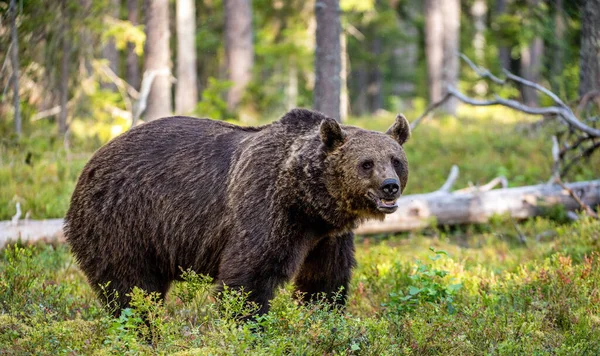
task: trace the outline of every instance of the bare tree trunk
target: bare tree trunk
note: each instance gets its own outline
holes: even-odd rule
[[[62,0],[61,8],[62,22],[61,37],[62,45],[61,72],[59,85],[60,97],[60,111],[58,121],[59,134],[65,135],[67,131],[67,114],[68,92],[70,49],[70,40],[68,37],[69,26],[68,22],[67,5],[67,0]]]
[[[431,104],[442,99],[442,72],[444,56],[444,24],[442,10],[442,0],[425,0],[424,10],[425,16],[425,51],[427,63],[428,83],[429,100]]]
[[[288,76],[288,82],[286,88],[286,107],[288,111],[292,109],[297,107],[298,93],[298,70],[295,58],[292,58],[289,63]]]
[[[443,49],[443,63],[442,80],[443,84],[442,89],[442,93],[446,93],[448,86],[456,87],[458,83],[459,65],[459,59],[458,55],[460,48],[460,0],[443,0],[443,36],[444,40]],[[455,98],[450,98],[443,106],[444,110],[451,115],[455,115],[458,102]]]
[[[528,47],[523,48],[521,52],[521,63],[522,77],[533,82],[538,83],[540,79],[540,73],[542,64],[544,47],[543,40],[540,36],[536,36]],[[538,94],[536,90],[526,86],[522,86],[521,91],[524,103],[529,106],[538,106]],[[538,7],[540,0],[528,0],[529,7]]]
[[[251,0],[225,0],[225,44],[228,78],[233,84],[228,93],[227,98],[227,103],[229,111],[234,111],[238,106],[243,96],[246,87],[252,78],[253,59],[254,51],[252,37],[252,15]]]
[[[169,27],[169,0],[146,0],[146,26],[145,63],[144,67],[146,72],[154,71],[161,72],[153,80],[150,92],[147,99],[147,105],[144,116],[149,121],[171,115],[172,110],[171,83],[170,75],[165,73],[170,70],[170,53],[169,40],[170,36]]]
[[[194,0],[177,0],[176,18],[177,34],[177,79],[175,97],[175,112],[178,114],[185,114],[193,111],[198,101],[197,74],[197,67],[195,37],[196,25],[195,26],[196,13]]]
[[[559,79],[563,71],[563,62],[565,45],[564,43],[565,21],[563,13],[564,10],[563,5],[563,0],[556,0],[555,4],[554,27],[554,43],[552,51],[551,76],[550,80],[551,82],[553,91],[558,91]]]
[[[340,121],[340,92],[341,48],[340,39],[341,29],[339,0],[317,0],[315,4],[315,13],[317,22],[316,37],[315,64],[315,85],[313,95],[313,106],[315,110],[319,111],[336,120]]]
[[[16,21],[17,13],[16,0],[10,0],[10,6],[11,36],[11,41],[12,45],[11,50],[12,79],[13,89],[14,120],[15,130],[16,135],[21,137],[22,131],[22,124],[20,112],[19,82],[19,74],[18,39]]]
[[[471,8],[471,14],[473,17],[475,32],[472,42],[473,47],[475,51],[475,59],[477,63],[483,63],[485,59],[485,34],[487,18],[487,5],[485,0],[475,0]]]
[[[600,0],[585,0],[582,9],[582,31],[580,57],[580,78],[579,95],[582,96],[594,90],[600,90]]]
[[[140,82],[139,63],[138,56],[135,52],[135,47],[133,43],[128,43],[127,47],[126,66],[126,80],[131,86],[135,88],[139,88]],[[138,25],[138,13],[139,15],[138,6],[138,0],[127,0],[128,20],[132,25]]]
[[[346,34],[342,31],[340,36],[341,56],[341,60],[340,77],[341,81],[340,104],[340,121],[345,122],[348,117],[348,110],[349,103],[347,82],[348,72],[348,62],[349,60],[347,50],[347,45]]]
[[[379,65],[372,65],[370,72],[368,89],[369,103],[369,110],[372,114],[383,108],[383,77],[382,72]],[[382,48],[382,41],[380,37],[375,37],[371,43],[371,52],[374,58],[378,58],[381,56]]]
[[[510,69],[511,58],[510,54],[510,50],[508,47],[500,45],[498,49],[499,60],[501,68],[506,69]],[[506,12],[506,6],[507,0],[496,0],[496,16],[500,16]]]
[[[363,64],[355,70],[356,82],[355,88],[357,93],[356,99],[354,102],[354,114],[360,116],[366,112],[367,108],[367,72]]]
[[[538,83],[540,79],[540,74],[543,57],[543,48],[544,50],[543,39],[540,37],[535,37],[529,47],[523,48],[521,52],[521,63],[522,77],[533,82]],[[521,90],[524,103],[529,106],[538,106],[538,94],[536,90],[527,86],[523,86]]]
[[[115,41],[113,38],[109,38],[102,48],[102,57],[108,61],[108,66],[114,73],[118,75],[119,67],[119,54],[116,47]],[[120,0],[110,0],[108,14],[115,19],[119,19],[119,12],[121,3]],[[109,89],[115,91],[117,90],[115,83],[109,82],[101,84],[104,89]]]

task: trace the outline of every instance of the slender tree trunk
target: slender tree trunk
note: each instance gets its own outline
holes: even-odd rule
[[[228,109],[232,111],[236,110],[243,97],[246,87],[252,78],[253,61],[254,51],[252,37],[252,15],[251,0],[224,0],[225,8],[225,44],[228,78],[233,83],[228,93],[227,98]]]
[[[373,65],[371,68],[368,88],[369,102],[369,110],[372,114],[383,108],[383,77],[382,72],[379,65]],[[375,37],[371,43],[371,52],[374,58],[379,59],[381,55],[382,49],[382,41],[380,37]]]
[[[444,24],[442,10],[442,0],[425,0],[424,4],[425,22],[425,51],[427,63],[428,83],[429,100],[431,104],[442,99],[442,72],[444,56]]]
[[[473,47],[475,51],[475,59],[479,64],[483,64],[485,57],[485,34],[487,18],[487,14],[488,8],[485,0],[475,0],[471,8],[471,16],[472,14],[475,29],[475,33],[472,42]]]
[[[139,62],[138,56],[135,52],[135,47],[133,43],[128,43],[127,47],[126,66],[126,80],[131,86],[135,88],[139,88],[140,83]],[[127,0],[128,20],[132,25],[138,25],[138,13],[139,15],[138,6],[138,0]]]
[[[580,58],[580,78],[579,95],[582,96],[594,90],[600,90],[600,0],[584,0],[582,8],[582,28]]]
[[[288,111],[292,109],[297,107],[298,93],[298,70],[295,58],[291,57],[290,61],[287,76],[288,74],[288,80],[286,88],[286,107]]]
[[[367,90],[368,80],[367,72],[363,64],[355,70],[356,82],[355,88],[357,94],[356,99],[354,102],[354,114],[360,116],[366,112],[367,108]]]
[[[196,13],[194,0],[177,0],[176,9],[177,49],[177,79],[175,97],[175,110],[177,114],[186,114],[193,111],[198,101],[197,76],[197,67],[195,37],[196,25],[195,26]]]
[[[68,107],[67,109],[68,98],[69,64],[70,58],[70,40],[68,35],[69,29],[67,9],[67,0],[62,0],[61,14],[62,16],[62,26],[61,33],[62,47],[61,70],[59,86],[59,91],[60,111],[58,120],[59,134],[65,135],[68,129],[67,122]]]
[[[341,29],[339,0],[317,0],[315,4],[315,12],[317,24],[316,35],[315,66],[315,86],[313,94],[313,106],[315,110],[319,111],[336,120],[340,121],[340,97],[341,83],[340,79],[341,63],[341,48],[340,39]]]
[[[347,82],[348,72],[348,62],[347,45],[346,34],[342,31],[340,36],[341,56],[341,64],[340,77],[341,81],[340,104],[340,121],[345,122],[348,117],[348,111],[349,103]]]
[[[540,73],[542,65],[544,47],[543,40],[540,36],[536,36],[528,47],[523,48],[521,52],[521,73],[523,78],[536,83],[540,81]],[[521,91],[524,104],[531,106],[538,106],[538,92],[533,88],[522,86]],[[528,3],[531,8],[539,6],[540,0],[529,0]]]
[[[551,77],[550,79],[553,91],[557,92],[559,89],[559,83],[561,75],[563,71],[564,46],[565,19],[563,13],[564,10],[563,5],[563,0],[556,0],[555,5],[554,28],[554,39],[552,53],[553,51],[551,66]]]
[[[19,49],[16,20],[17,14],[16,0],[10,0],[10,6],[11,36],[11,41],[12,45],[11,50],[12,79],[13,89],[14,120],[16,136],[21,136],[22,132],[22,124],[20,112],[19,82],[19,66],[18,47]]]
[[[148,121],[171,115],[172,109],[171,84],[170,74],[170,52],[169,41],[170,37],[169,24],[169,0],[146,0],[146,24],[145,28],[146,32],[145,57],[145,72],[155,71],[159,73],[154,79],[147,100],[147,105],[144,116]]]
[[[500,45],[498,49],[499,60],[501,68],[506,69],[510,69],[511,61],[510,49],[508,47]],[[496,0],[496,16],[500,16],[506,12],[506,6],[507,0]]]
[[[458,54],[460,50],[460,0],[442,0],[443,8],[442,6],[444,27],[443,30],[444,37],[443,54],[443,65],[442,78],[443,86],[441,90],[444,94],[448,86],[457,87],[459,71],[459,59]],[[451,115],[455,115],[458,102],[457,98],[451,97],[443,106],[444,110]]]
[[[119,73],[119,54],[116,47],[115,41],[113,38],[109,38],[102,48],[102,57],[108,61],[108,66],[118,77]],[[110,0],[108,14],[115,19],[119,19],[120,0]],[[116,91],[117,89],[114,83],[104,83],[103,86],[104,89],[108,89]]]

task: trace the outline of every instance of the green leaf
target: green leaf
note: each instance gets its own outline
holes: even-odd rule
[[[409,289],[409,294],[411,295],[415,295],[421,292],[421,289],[413,286],[410,286]]]

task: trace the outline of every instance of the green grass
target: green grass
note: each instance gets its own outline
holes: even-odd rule
[[[187,272],[184,282],[176,282],[164,304],[138,290],[134,294],[134,307],[124,311],[120,318],[113,318],[101,307],[65,245],[40,244],[27,247],[11,246],[0,253],[0,349],[10,354],[189,354],[314,355],[333,354],[396,355],[400,354],[479,355],[585,355],[600,354],[600,222],[584,219],[566,226],[541,218],[522,223],[521,230],[527,237],[526,244],[520,243],[510,222],[499,219],[493,227],[475,227],[473,231],[448,231],[432,230],[384,239],[363,239],[357,243],[358,266],[352,281],[348,306],[345,312],[330,309],[324,304],[301,305],[294,298],[291,285],[279,290],[269,313],[255,322],[242,323],[235,319],[250,312],[241,294],[228,291],[220,299],[213,296],[209,279]],[[141,314],[150,315],[148,324],[142,323]]]
[[[272,311],[255,322],[241,323],[237,318],[250,312],[242,294],[228,291],[216,299],[208,278],[187,272],[184,282],[175,283],[165,303],[136,290],[133,306],[116,319],[102,308],[65,244],[14,245],[0,251],[0,354],[161,354],[342,355],[346,354],[383,355],[413,354],[418,355],[600,355],[600,222],[582,218],[576,223],[565,223],[564,210],[549,209],[547,217],[527,220],[518,227],[527,240],[523,243],[510,218],[496,217],[487,224],[425,230],[401,235],[363,238],[357,241],[358,266],[353,277],[346,311],[333,310],[324,304],[301,305],[295,300],[291,284],[280,290],[272,303]],[[501,174],[508,178],[511,186],[546,182],[550,171],[550,130],[529,131],[522,128],[533,119],[502,110],[487,111],[471,110],[457,118],[433,117],[419,126],[405,147],[410,163],[409,194],[436,190],[442,185],[453,163],[462,169],[456,188],[485,182]],[[10,139],[0,141],[0,220],[13,216],[16,202],[34,219],[64,216],[79,172],[101,141],[74,139],[69,150],[42,127],[29,138],[18,142]],[[571,174],[569,180],[597,179],[600,174],[600,158],[598,154]],[[351,124],[382,131],[392,124],[392,117],[351,118]],[[148,315],[149,323],[142,322],[141,315]]]

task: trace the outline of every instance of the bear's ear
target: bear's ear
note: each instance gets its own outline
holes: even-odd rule
[[[333,119],[329,118],[325,118],[320,125],[320,137],[326,149],[329,151],[333,150],[341,145],[344,141],[346,135],[344,131],[338,123]]]
[[[406,118],[402,114],[398,114],[393,125],[387,130],[386,134],[390,135],[395,140],[402,146],[409,138],[411,134],[410,124]]]

